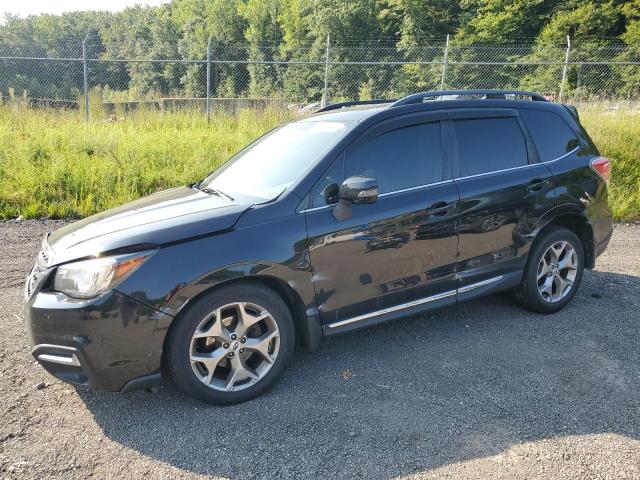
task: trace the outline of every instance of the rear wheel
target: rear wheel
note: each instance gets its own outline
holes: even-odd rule
[[[572,232],[566,229],[558,227],[550,227],[541,232],[542,237],[535,243],[529,255],[522,282],[518,292],[518,296],[526,307],[532,310],[543,313],[553,313],[558,311],[571,301],[581,282],[584,265],[584,251],[580,239]]]
[[[279,296],[269,289],[254,283],[239,283],[216,290],[197,301],[172,329],[167,344],[167,366],[172,377],[179,388],[194,397],[205,402],[222,405],[239,403],[255,397],[273,385],[284,370],[293,352],[294,346],[294,325],[289,309]]]

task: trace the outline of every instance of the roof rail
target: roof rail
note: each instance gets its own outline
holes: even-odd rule
[[[338,109],[352,106],[365,105],[372,104],[370,105],[390,103],[396,101],[394,100],[374,99],[376,100],[352,101],[342,102],[328,105],[319,109],[315,113],[325,112]]]
[[[407,96],[392,103],[391,107],[418,103],[422,103],[425,98],[440,97],[450,95],[496,95],[492,98],[505,98],[505,95],[513,95],[526,97],[530,97],[532,101],[549,101],[543,96],[534,92],[515,90],[485,89],[477,89],[473,90],[444,90],[418,93]]]

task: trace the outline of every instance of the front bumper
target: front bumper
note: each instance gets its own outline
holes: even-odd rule
[[[87,300],[72,299],[61,293],[37,291],[26,301],[24,316],[34,357],[49,373],[62,380],[80,387],[86,387],[97,390],[119,391],[153,387],[159,385],[162,350],[165,334],[172,317],[116,291],[111,291],[97,299]]]

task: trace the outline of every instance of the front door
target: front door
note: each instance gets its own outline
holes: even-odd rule
[[[455,276],[457,245],[455,225],[458,214],[458,192],[450,176],[445,173],[442,144],[441,123],[432,115],[423,114],[418,118],[391,121],[374,127],[345,151],[311,193],[312,205],[306,214],[312,267],[321,323],[326,325],[363,324],[376,321],[378,313],[421,299],[444,293],[450,302],[455,302]],[[377,203],[366,205],[353,205],[351,218],[337,221],[332,212],[335,195],[327,195],[327,191],[334,191],[342,180],[354,175],[362,175],[376,179],[379,186],[379,197]]]

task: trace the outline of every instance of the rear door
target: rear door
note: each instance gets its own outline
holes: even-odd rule
[[[515,109],[465,109],[451,113],[447,125],[452,147],[454,179],[460,193],[460,218],[457,230],[459,237],[458,281],[458,299],[463,299],[484,293],[498,286],[518,285],[531,241],[527,236],[531,233],[537,219],[557,203],[550,170],[540,162],[527,132]]]
[[[455,271],[457,248],[455,225],[458,215],[458,193],[449,173],[444,168],[440,115],[421,114],[410,118],[394,119],[372,127],[341,155],[311,192],[311,208],[306,211],[313,275],[321,322],[338,328],[375,322],[382,311],[446,292],[445,296],[434,299],[440,303],[455,302]],[[344,179],[354,175],[364,175],[378,180],[380,194],[377,203],[368,205],[353,205],[351,219],[337,220],[332,213],[337,187]]]

